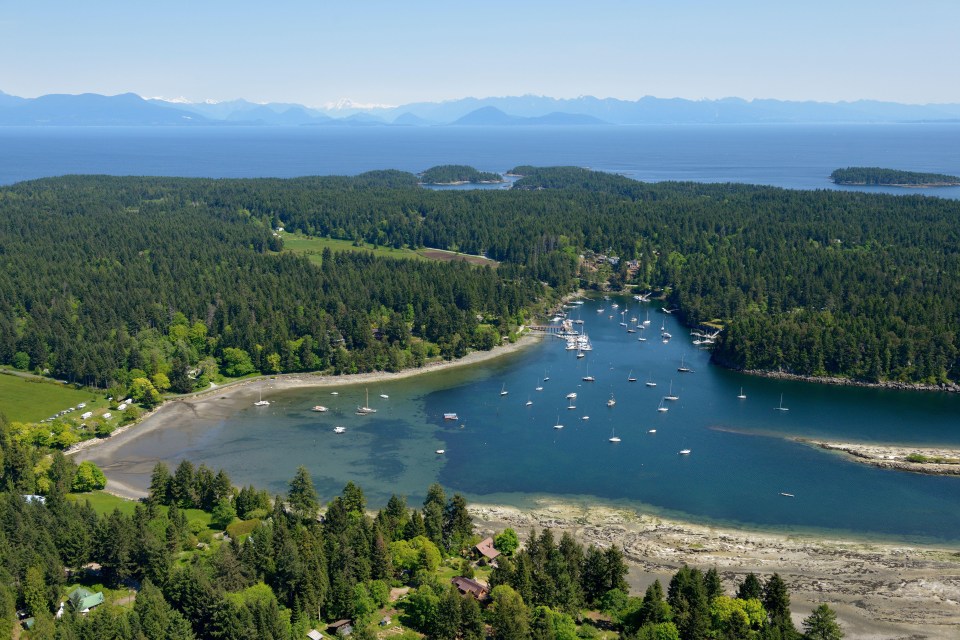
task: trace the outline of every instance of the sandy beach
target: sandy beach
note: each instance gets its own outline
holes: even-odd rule
[[[763,579],[777,571],[790,587],[795,623],[799,629],[802,621],[819,603],[826,602],[835,609],[848,639],[956,639],[960,616],[960,553],[954,550],[740,531],[680,522],[612,507],[576,505],[543,499],[532,510],[492,505],[472,505],[471,510],[482,532],[493,532],[512,526],[524,539],[531,528],[571,532],[583,543],[601,546],[622,545],[631,568],[629,579],[633,592],[640,592],[657,577],[666,588],[671,576],[683,563],[706,570],[714,566],[721,574],[726,592],[732,594],[747,572],[754,572]]]

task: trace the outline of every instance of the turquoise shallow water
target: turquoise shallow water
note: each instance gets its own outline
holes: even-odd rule
[[[116,453],[115,460],[161,459],[173,464],[184,458],[227,469],[236,483],[252,483],[280,493],[299,464],[308,466],[322,495],[330,498],[350,479],[362,486],[373,504],[383,504],[392,492],[407,494],[416,503],[434,479],[474,500],[527,504],[541,496],[632,505],[689,520],[759,528],[960,544],[960,478],[933,477],[877,469],[790,440],[795,436],[874,442],[960,446],[960,397],[946,394],[838,387],[749,377],[708,365],[709,354],[692,345],[687,331],[655,306],[649,307],[651,323],[645,343],[619,325],[620,315],[610,318],[612,301],[593,300],[579,310],[595,349],[580,361],[557,338],[548,338],[524,351],[483,364],[435,373],[368,388],[375,416],[355,416],[354,409],[365,401],[364,387],[343,387],[335,397],[328,389],[266,390],[272,405],[260,409],[246,404],[228,417],[193,420],[130,442]],[[677,400],[662,414],[656,408],[672,382]],[[648,308],[623,297],[617,302],[634,307],[627,315],[643,319]],[[661,320],[674,338],[666,345],[659,338]],[[317,403],[332,407],[329,415],[309,411]],[[576,409],[567,409],[569,392],[577,392]],[[444,412],[458,412],[458,421],[444,421]],[[681,359],[694,373],[678,373]],[[346,434],[333,434],[334,425],[346,426]],[[776,411],[782,393],[787,412]],[[654,389],[644,385],[648,377],[658,383]],[[614,430],[621,443],[608,442]],[[747,400],[736,399],[742,385]],[[638,382],[626,381],[631,369]],[[605,406],[612,393],[617,404]]]

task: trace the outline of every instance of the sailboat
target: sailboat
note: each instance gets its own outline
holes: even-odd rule
[[[262,399],[262,385],[258,390],[259,394],[259,398],[257,402],[254,403],[254,406],[267,406],[271,403],[270,402]]]
[[[743,386],[742,388],[741,386],[739,395],[736,397],[739,399],[746,399],[747,397],[743,392]]]
[[[648,380],[644,384],[648,387],[657,387],[657,382],[653,381],[651,376],[648,376]]]
[[[616,401],[613,394],[612,393],[610,398],[606,403],[608,407],[612,407],[616,405]]]
[[[366,415],[376,413],[377,410],[369,406],[369,392],[367,388],[366,392],[366,396],[365,405],[357,408],[356,415]]]
[[[379,395],[381,398],[385,399],[389,399],[389,395],[381,392]]]
[[[618,443],[622,441],[619,437],[615,436],[615,430],[612,430],[611,437],[607,440],[612,443]]]
[[[502,396],[508,395],[509,392],[505,389],[505,384],[503,384],[499,395]]]
[[[570,399],[568,406],[568,410],[572,410],[576,409],[576,406],[574,404],[574,400],[572,399]]]
[[[670,409],[664,406],[664,400],[662,397],[661,399],[657,409],[658,412],[666,412]]]
[[[681,363],[680,367],[677,368],[677,371],[683,373],[690,373],[694,371],[690,368],[685,366],[684,361],[684,357],[682,354],[681,359]]]
[[[672,380],[671,380],[669,389],[668,394],[663,398],[666,400],[671,401],[675,401],[679,399],[679,397],[673,394],[672,393]]]
[[[525,402],[525,406],[532,406],[533,403],[529,396],[528,395],[528,399],[526,403]]]
[[[647,326],[651,324],[651,322],[649,318],[649,308],[646,313],[646,317],[642,324],[645,326]]]
[[[677,453],[680,455],[689,455],[691,452],[691,450],[689,449],[682,449]]]
[[[557,420],[554,426],[552,427],[555,429],[563,429],[564,425],[561,424],[559,420],[559,413],[557,416]]]
[[[538,392],[543,390],[543,386],[539,384],[535,387],[535,391],[539,391]]]
[[[550,378],[547,374],[547,371],[545,369],[545,375],[543,379],[544,383],[545,382],[550,380]]]
[[[781,394],[779,406],[775,408],[775,410],[782,411],[789,411],[789,409],[783,406],[783,394]]]
[[[638,341],[642,342],[646,342],[647,340],[643,333],[641,333],[642,334],[638,337]],[[645,326],[641,326],[639,327],[641,331],[641,332],[645,331],[646,327]]]
[[[636,382],[637,378],[633,376],[632,371],[633,370],[630,370],[627,380],[629,382]]]
[[[595,377],[589,374],[589,364],[587,367],[586,375],[582,377],[582,380],[588,382],[595,382]]]

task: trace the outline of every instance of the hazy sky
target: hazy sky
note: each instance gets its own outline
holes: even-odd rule
[[[0,14],[0,91],[30,97],[48,93],[135,93],[148,97],[299,102],[313,107],[346,98],[361,103],[396,104],[459,98],[530,94],[569,97],[583,95],[636,99],[645,95],[687,98],[752,97],[831,101],[867,98],[911,103],[960,102],[960,0],[798,0],[640,0],[421,2],[414,0],[354,1],[138,0],[6,0]]]

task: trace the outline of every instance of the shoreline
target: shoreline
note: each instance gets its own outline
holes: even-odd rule
[[[460,367],[478,364],[520,351],[539,342],[547,335],[528,331],[518,337],[515,342],[502,344],[489,351],[473,351],[461,358],[453,360],[442,360],[426,364],[422,367],[406,369],[396,372],[383,371],[338,375],[311,373],[279,374],[271,376],[258,376],[235,381],[219,386],[168,399],[135,422],[117,429],[105,438],[93,438],[76,444],[64,451],[64,455],[89,454],[95,451],[102,453],[115,450],[121,445],[164,426],[179,413],[192,413],[196,411],[195,402],[204,402],[214,395],[222,399],[240,392],[250,385],[270,381],[273,390],[283,390],[301,388],[323,388],[393,381]],[[111,479],[108,470],[104,469],[108,477],[108,484],[119,484],[124,488],[114,495],[134,499],[145,497],[144,493]]]
[[[567,503],[543,498],[528,510],[503,505],[473,504],[468,507],[483,534],[511,526],[524,541],[531,529],[571,532],[580,542],[605,547],[615,544],[622,547],[631,570],[628,580],[635,595],[657,578],[665,588],[674,572],[686,563],[705,570],[714,566],[720,573],[726,593],[733,593],[747,572],[755,572],[762,580],[777,571],[790,587],[794,621],[799,629],[801,621],[821,602],[827,602],[835,609],[848,638],[878,639],[896,637],[927,638],[952,638],[960,621],[960,557],[955,550],[887,542],[868,542],[829,537],[810,537],[776,533],[763,533],[688,523],[616,507]]]
[[[874,382],[861,381],[835,376],[815,376],[760,369],[742,369],[729,367],[711,357],[710,363],[743,374],[767,378],[831,385],[904,391],[924,391],[954,393],[960,393],[960,384],[954,383],[927,384],[898,382],[894,381]]]
[[[941,447],[926,447],[887,445],[826,441],[803,438],[791,438],[796,442],[831,451],[841,452],[853,461],[881,468],[927,475],[950,476],[960,476],[960,450]],[[910,455],[925,459],[909,460]]]

